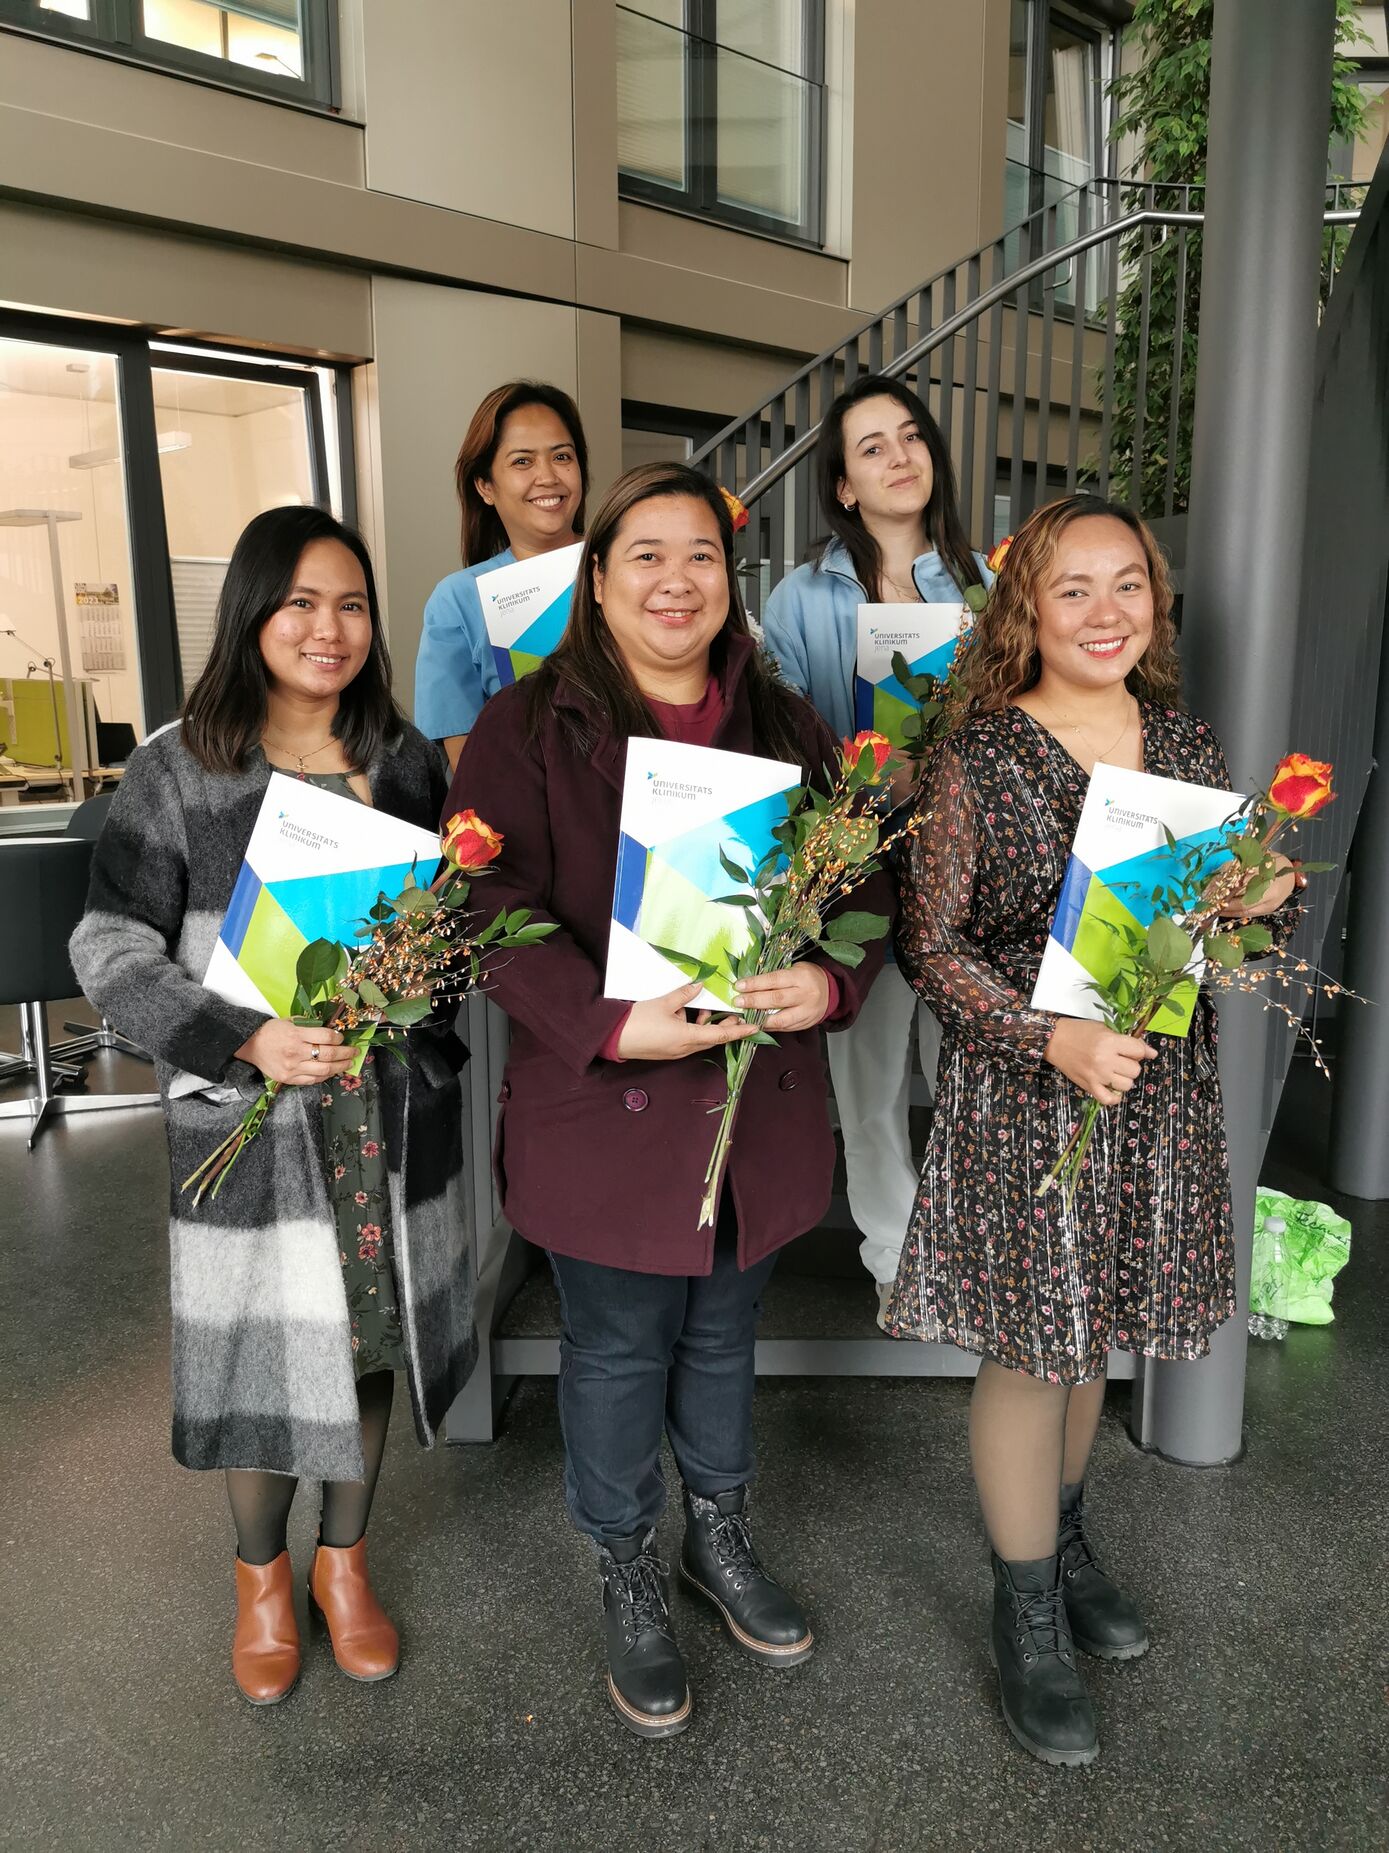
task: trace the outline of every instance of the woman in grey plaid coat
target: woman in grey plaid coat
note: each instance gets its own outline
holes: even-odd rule
[[[365,1528],[386,1438],[396,1368],[406,1372],[418,1438],[427,1447],[476,1358],[470,1245],[463,1189],[459,1070],[466,1055],[443,1011],[409,1035],[410,1066],[369,1061],[359,1081],[336,1031],[302,1028],[229,1003],[201,983],[273,766],[427,828],[436,828],[447,784],[442,756],[396,709],[369,558],[361,540],[319,509],[272,509],[249,524],[228,566],[210,658],[178,721],[155,734],[133,755],[96,851],[87,913],[72,941],[73,964],[92,1003],[155,1055],[170,1144],[174,1456],[191,1469],[224,1469],[238,1538],[234,1675],[251,1702],[275,1703],[294,1685],[300,1661],[286,1545],[287,1518],[299,1475],[324,1481],[322,1528],[310,1578],[310,1601],[326,1615],[338,1664],[357,1679],[387,1678],[398,1666],[398,1639],[366,1577]],[[219,1192],[195,1210],[178,1185],[235,1126],[266,1076],[285,1084],[274,1110]]]

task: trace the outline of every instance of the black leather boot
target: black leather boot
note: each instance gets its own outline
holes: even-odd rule
[[[683,1660],[673,1635],[665,1594],[666,1569],[650,1550],[654,1533],[618,1540],[598,1548],[605,1617],[609,1698],[622,1724],[644,1738],[668,1737],[684,1731],[690,1720],[692,1707]]]
[[[1083,1766],[1095,1760],[1099,1750],[1095,1713],[1076,1666],[1057,1558],[1005,1563],[991,1552],[995,1593],[990,1649],[998,1673],[1003,1714],[1012,1735],[1032,1754],[1050,1765]]]
[[[783,1668],[799,1664],[812,1655],[815,1641],[804,1614],[796,1600],[764,1571],[755,1555],[744,1510],[747,1489],[740,1487],[707,1500],[685,1490],[686,1530],[680,1565],[682,1579],[718,1609],[731,1639],[746,1652],[765,1663]]]
[[[1075,1645],[1090,1655],[1113,1661],[1140,1657],[1149,1647],[1147,1630],[1136,1604],[1113,1583],[1097,1562],[1084,1527],[1083,1485],[1063,1487],[1058,1545],[1065,1603]]]

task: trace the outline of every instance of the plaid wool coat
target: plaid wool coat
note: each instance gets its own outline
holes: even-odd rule
[[[271,771],[258,749],[240,775],[210,774],[185,749],[177,722],[153,735],[132,756],[95,853],[87,911],[70,944],[73,966],[91,1003],[155,1057],[170,1147],[173,1452],[190,1469],[255,1468],[326,1479],[359,1479],[363,1467],[347,1304],[326,1180],[319,1094],[315,1088],[287,1088],[218,1194],[195,1210],[177,1187],[231,1130],[260,1089],[261,1075],[233,1054],[265,1019],[202,988],[201,983]],[[464,1189],[459,1071],[467,1055],[442,1014],[409,1034],[410,1066],[380,1062],[380,1087],[399,1292],[416,1433],[427,1447],[476,1359],[472,1254]],[[374,804],[387,813],[426,828],[436,828],[447,780],[439,749],[409,726],[367,769]]]

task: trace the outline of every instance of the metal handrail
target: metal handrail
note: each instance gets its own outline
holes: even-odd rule
[[[967,328],[978,317],[1031,283],[1099,244],[1137,232],[1146,226],[1201,226],[1204,222],[1205,214],[1194,210],[1169,212],[1144,209],[1099,226],[1025,264],[990,287],[882,367],[883,375],[896,378]],[[797,437],[775,460],[738,491],[739,499],[749,507],[814,448],[823,421],[818,421]],[[1358,209],[1329,209],[1322,216],[1325,225],[1354,224],[1359,216]],[[787,387],[814,370],[848,343],[841,343],[787,382]],[[746,416],[727,428],[731,435],[748,421]],[[719,439],[707,443],[700,457],[713,451]]]

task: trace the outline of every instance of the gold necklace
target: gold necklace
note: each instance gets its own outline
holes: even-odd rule
[[[1080,723],[1061,717],[1051,705],[1038,695],[1038,699],[1058,725],[1079,735],[1094,749],[1094,743],[1087,729]],[[1120,744],[1131,728],[1134,716],[1130,711],[1120,732],[1103,750],[1095,750],[1096,761],[1105,761],[1109,753]]]
[[[921,602],[921,595],[913,580],[911,587],[904,586],[890,575],[884,567],[882,571],[882,577],[906,602]]]
[[[277,739],[266,730],[262,730],[262,741],[267,742],[279,750],[296,759],[298,767],[297,776],[301,781],[306,778],[306,762],[319,754],[335,743],[336,736],[332,735],[317,747],[301,754],[295,747]]]

